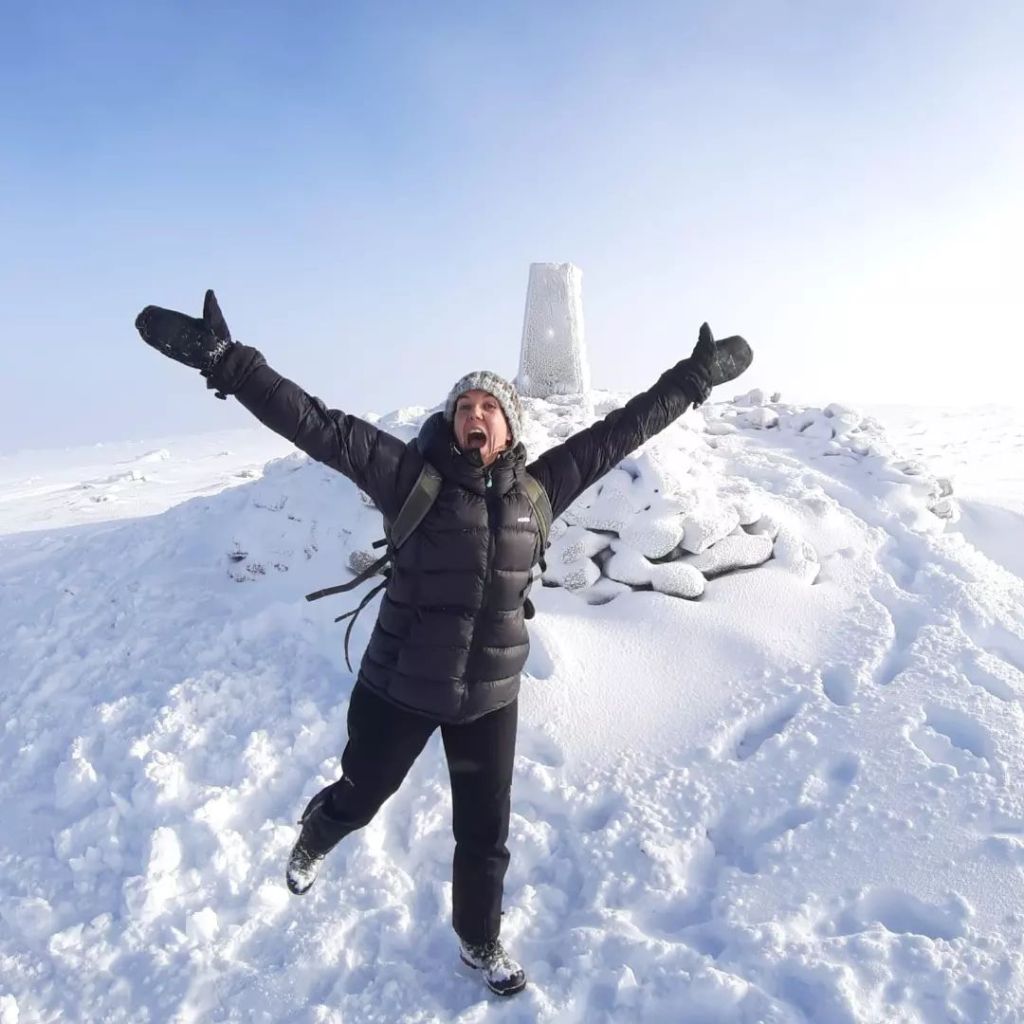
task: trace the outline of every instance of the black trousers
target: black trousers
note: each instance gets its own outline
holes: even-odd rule
[[[453,865],[453,923],[456,933],[467,943],[480,944],[499,937],[503,881],[509,862],[507,842],[518,710],[516,702],[467,724],[440,723],[390,704],[363,684],[355,684],[348,711],[348,741],[342,756],[342,778],[325,789],[323,809],[338,839],[368,824],[383,804],[398,788],[435,729],[440,727],[450,775],[455,845]]]

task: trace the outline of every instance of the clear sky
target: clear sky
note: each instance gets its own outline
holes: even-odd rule
[[[749,381],[800,401],[973,403],[1017,401],[1024,358],[1024,9],[1020,2],[787,2],[331,3],[57,2],[4,5],[0,52],[0,342],[3,372],[0,451],[249,425],[248,415],[213,399],[196,373],[156,355],[134,333],[133,316],[148,302],[199,313],[204,288],[214,286],[235,336],[333,406],[355,412],[436,403],[469,368],[515,375],[529,262],[574,262],[582,268],[588,345],[595,386],[640,390],[691,348],[703,319],[719,334],[743,333],[758,352]]]

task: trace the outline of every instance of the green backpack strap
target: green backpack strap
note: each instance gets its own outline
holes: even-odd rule
[[[429,463],[425,462],[417,479],[393,522],[384,521],[386,538],[373,543],[374,549],[387,545],[386,553],[347,583],[328,588],[306,595],[307,601],[313,601],[329,595],[351,591],[377,574],[381,574],[386,578],[365,594],[357,608],[336,618],[335,623],[350,617],[344,640],[344,650],[347,667],[352,671],[349,655],[349,640],[357,617],[370,600],[386,585],[390,576],[390,564],[394,553],[418,527],[438,496],[442,482],[441,474]]]
[[[542,573],[547,570],[544,558],[544,552],[547,546],[553,518],[553,512],[547,492],[539,482],[529,474],[524,472],[522,478],[522,484],[536,516],[540,542],[539,563]],[[535,617],[535,608],[531,599],[527,597],[524,602],[524,617],[529,620]]]
[[[384,524],[391,550],[398,550],[420,524],[434,503],[440,491],[442,483],[441,474],[428,462],[424,462],[423,467],[413,487],[394,521]]]
[[[522,482],[535,514],[537,518],[541,541],[541,554],[547,546],[553,518],[553,512],[547,492],[539,482],[529,474],[524,472]]]
[[[362,571],[353,579],[344,584],[323,589],[307,595],[306,600],[311,601],[352,590],[384,570],[396,549],[401,546],[418,526],[436,499],[441,487],[441,476],[431,464],[425,463],[413,487],[393,523],[385,522],[386,538],[373,542],[373,548],[388,546],[386,553]]]

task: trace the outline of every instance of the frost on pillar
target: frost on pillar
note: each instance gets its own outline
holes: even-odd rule
[[[519,371],[516,381],[517,390],[525,397],[548,398],[555,395],[585,395],[590,390],[590,375],[585,351],[582,300],[582,271],[572,264],[531,263],[525,312]]]

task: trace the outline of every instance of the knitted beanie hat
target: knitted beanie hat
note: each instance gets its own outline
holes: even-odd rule
[[[490,371],[482,370],[469,373],[456,382],[449,393],[445,403],[444,417],[449,423],[453,422],[456,403],[460,396],[471,390],[478,389],[493,395],[501,407],[508,425],[510,434],[510,447],[514,446],[521,438],[522,426],[522,407],[519,395],[512,384],[497,374]]]

